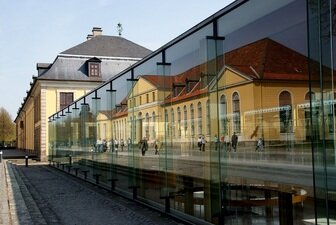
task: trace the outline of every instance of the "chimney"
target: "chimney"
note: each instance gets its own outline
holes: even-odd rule
[[[101,35],[102,35],[102,29],[99,27],[93,27],[92,32],[92,36],[95,37]]]
[[[91,40],[93,36],[92,34],[88,34],[87,36],[87,40]]]

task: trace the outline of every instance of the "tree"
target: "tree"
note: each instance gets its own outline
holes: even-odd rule
[[[16,136],[15,133],[15,124],[12,120],[10,115],[2,106],[0,109],[0,142],[4,147],[5,143],[10,143],[14,141],[15,141]]]

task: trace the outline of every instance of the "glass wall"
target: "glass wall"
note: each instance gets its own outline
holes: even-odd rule
[[[333,75],[334,56],[333,52],[333,14],[335,7],[334,1],[274,0],[262,1],[237,1],[204,21],[71,105],[49,118],[50,160],[54,166],[101,186],[151,205],[167,213],[187,219],[195,223],[226,224],[308,224],[323,223],[330,224],[336,220],[335,203],[335,121]]]

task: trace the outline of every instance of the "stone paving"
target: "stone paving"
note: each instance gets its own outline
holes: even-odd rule
[[[135,224],[158,225],[163,224],[172,225],[183,224],[163,214],[94,186],[83,181],[78,180],[47,165],[32,165],[26,166],[8,163],[6,164],[4,160],[0,165],[0,224],[9,225],[19,224],[22,225],[39,224],[90,225],[130,225]]]
[[[1,198],[0,203],[0,224],[11,224],[11,222],[9,210],[9,198],[7,190],[6,172],[5,165],[4,161],[3,160],[0,164],[0,194]]]

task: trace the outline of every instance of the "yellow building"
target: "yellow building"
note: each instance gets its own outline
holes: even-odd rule
[[[47,160],[49,146],[48,145],[48,117],[57,111],[64,109],[66,112],[66,107],[75,100],[86,94],[90,91],[150,53],[150,50],[136,44],[121,37],[102,35],[102,28],[93,27],[92,35],[89,35],[86,41],[65,51],[61,52],[52,64],[38,63],[37,66],[38,76],[34,77],[29,90],[19,110],[15,121],[17,125],[17,148],[29,151],[36,151],[39,160],[43,161]]]
[[[207,74],[206,65],[200,65],[180,74],[168,76],[158,75],[143,75],[139,77],[128,96],[128,121],[136,121],[131,129],[134,133],[128,135],[134,137],[137,142],[146,137],[150,142],[162,135],[175,146],[181,144],[181,148],[194,148],[199,137],[203,135],[208,142],[229,140],[233,133],[237,134],[240,145],[245,146],[255,145],[257,139],[262,138],[270,145],[283,144],[287,141],[294,140],[303,142],[310,139],[310,125],[306,122],[308,116],[305,110],[305,105],[309,100],[307,58],[299,53],[292,50],[270,39],[263,39],[231,51],[217,58],[217,75]],[[118,124],[116,120],[111,119],[113,124]]]

